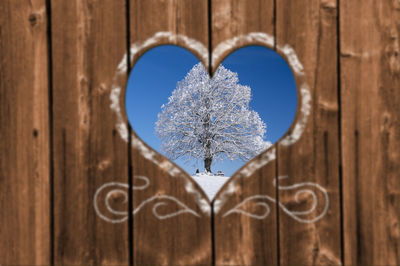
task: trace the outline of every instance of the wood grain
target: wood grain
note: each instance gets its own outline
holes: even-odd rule
[[[281,210],[279,214],[280,245],[280,265],[300,265],[341,264],[341,244],[339,168],[340,159],[339,152],[337,58],[337,10],[336,1],[284,1],[277,1],[276,12],[276,40],[278,46],[289,45],[293,47],[300,61],[304,67],[306,82],[310,88],[312,100],[311,112],[305,129],[300,140],[291,146],[278,145],[278,176],[288,176],[287,179],[279,181],[280,186],[306,182],[315,182],[326,189],[330,199],[328,212],[321,220],[311,223],[300,223],[296,221]],[[292,210],[306,210],[312,201],[312,197],[305,197],[306,194],[300,195],[297,202],[293,191],[287,191],[279,190],[279,201]],[[321,213],[325,203],[322,197],[317,207],[317,213]],[[297,89],[302,85],[297,78]]]
[[[211,0],[211,18],[212,48],[215,49],[218,45],[224,41],[235,37],[253,32],[262,32],[273,36],[275,28],[274,25],[274,0],[250,0],[246,1],[236,0]],[[214,72],[225,57],[233,51],[232,49],[227,49],[221,56],[221,60],[214,63],[212,71]],[[238,41],[238,48],[249,44],[243,41]],[[261,44],[254,41],[253,45]]]
[[[98,217],[93,206],[93,198],[97,189],[105,183],[117,181],[128,184],[128,145],[119,135],[116,129],[116,119],[110,107],[110,95],[112,80],[120,60],[126,52],[126,12],[125,1],[84,1],[78,0],[66,1],[51,1],[52,9],[53,81],[54,183],[54,254],[55,264],[92,265],[129,264],[129,242],[128,223],[116,224],[108,223]],[[128,211],[128,204],[122,204],[124,199],[122,194],[114,196],[113,202],[118,203],[120,211]]]
[[[0,151],[0,265],[19,265],[50,264],[50,216],[49,137],[48,92],[49,94],[48,69],[47,21],[45,1],[0,1]]]
[[[272,0],[111,0],[107,1],[87,0],[1,0],[0,8],[0,265],[47,265],[51,264],[86,265],[199,265],[340,265],[400,265],[400,1]],[[245,178],[236,175],[235,191],[214,216],[204,213],[193,194],[188,193],[187,187],[199,188],[185,173],[173,174],[167,160],[158,154],[145,158],[137,145],[130,148],[137,136],[131,131],[131,144],[122,139],[116,126],[117,119],[110,107],[110,93],[117,67],[127,52],[127,44],[141,43],[159,32],[168,32],[197,40],[205,48],[214,48],[224,41],[251,32],[263,32],[275,37],[278,50],[287,44],[293,48],[304,67],[304,78],[310,88],[312,99],[311,113],[301,139],[291,146],[277,145],[277,159]],[[252,195],[267,195],[281,202],[291,210],[306,210],[313,199],[300,194],[297,202],[293,193],[276,190],[272,183],[279,176],[289,176],[278,181],[280,186],[304,182],[314,182],[326,188],[331,202],[326,216],[314,223],[299,223],[271,202],[268,217],[260,220],[236,213],[224,216],[230,210]],[[131,222],[109,223],[96,214],[93,204],[95,192],[110,181],[141,186],[136,176],[144,176],[150,179],[149,189],[132,192],[131,207],[122,193],[114,194],[110,203],[120,211],[131,212],[146,200],[154,196],[169,195],[180,201],[200,216],[185,213],[168,219],[158,219],[154,214],[154,207],[161,215],[179,211],[182,207],[164,199],[152,201],[131,217]],[[148,48],[167,43],[186,46],[182,39],[165,35],[153,45],[135,54],[130,62],[131,67]],[[262,215],[261,206],[248,201],[241,209]],[[233,49],[225,51],[213,69],[230,53]],[[101,211],[105,211],[104,196],[96,202],[102,204]],[[303,79],[297,75],[297,86],[302,85]],[[316,211],[321,212],[324,202],[320,202]],[[119,102],[124,109],[124,92]],[[238,47],[249,44],[243,41],[237,43]],[[260,154],[254,162],[263,160]],[[125,110],[121,111],[126,124]]]
[[[274,203],[263,200],[270,208],[270,214],[265,219],[257,219],[236,213],[225,216],[227,212],[250,197],[256,195],[267,195],[275,199],[275,190],[273,183],[276,174],[275,161],[273,161],[244,179],[239,173],[234,174],[216,197],[217,200],[221,197],[232,181],[236,180],[234,187],[235,192],[228,196],[226,203],[214,214],[214,231],[215,265],[276,265],[278,261],[276,208]],[[212,35],[212,47],[214,48],[224,41],[235,37],[253,32],[263,32],[273,36],[274,32],[274,4],[272,0],[252,1],[228,0],[224,1],[211,1]],[[241,208],[247,211],[261,215],[266,210],[262,207],[250,201]],[[237,47],[227,49],[213,69],[214,72],[221,60],[235,49],[249,43],[239,42]],[[253,162],[263,161],[262,156],[258,156]]]
[[[400,3],[396,1],[362,1],[340,1],[340,44],[342,117],[341,121],[343,154],[343,193],[344,227],[344,245],[345,265],[400,265],[400,259],[400,132],[400,61],[399,57],[400,43]]]
[[[185,213],[166,219],[158,219],[154,214],[153,208],[156,201],[144,207],[133,218],[133,251],[134,264],[139,265],[196,265],[201,264],[208,265],[212,263],[211,244],[211,216],[202,212],[194,196],[187,191],[188,184],[198,189],[198,185],[185,173],[172,173],[167,169],[172,167],[160,167],[168,165],[168,161],[158,154],[151,156],[149,152],[145,158],[139,148],[135,147],[132,151],[132,158],[133,176],[144,176],[150,179],[150,185],[147,189],[133,192],[133,208],[138,208],[144,201],[156,195],[169,195],[180,201],[200,215],[200,217]],[[136,0],[130,2],[131,10],[130,14],[131,20],[131,44],[139,43],[144,41],[159,32],[169,32],[173,34],[181,34],[200,42],[204,47],[208,47],[207,1],[198,0],[184,1],[186,0],[168,1],[154,0],[146,1]],[[168,204],[158,209],[161,214],[173,213],[179,210],[178,206],[170,200],[157,201]],[[166,37],[158,40],[157,45],[169,43],[169,44],[184,45],[179,39]],[[133,65],[143,52],[133,55]],[[207,197],[202,192],[202,198]],[[131,136],[135,137],[133,131]]]

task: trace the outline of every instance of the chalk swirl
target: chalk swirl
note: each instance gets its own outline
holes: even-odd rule
[[[294,211],[290,210],[281,202],[277,202],[275,198],[265,194],[261,194],[253,195],[248,197],[224,214],[223,218],[235,213],[244,215],[256,219],[264,219],[270,215],[270,207],[268,203],[277,204],[288,216],[301,223],[312,223],[317,221],[324,217],[328,210],[329,206],[329,196],[326,190],[318,184],[311,182],[303,182],[285,186],[278,185],[278,190],[293,190],[300,189],[295,192],[294,197],[295,202],[300,203],[300,195],[309,195],[312,199],[312,203],[311,207],[303,211]],[[324,206],[321,212],[313,218],[306,218],[315,212],[320,200],[316,194],[315,189],[319,191],[323,195],[324,201]],[[254,204],[263,207],[264,211],[260,214],[251,212],[243,208],[247,204]],[[281,176],[277,179],[283,179],[289,176]],[[272,185],[276,186],[276,180],[274,180]]]
[[[125,222],[128,218],[128,211],[121,211],[116,209],[112,206],[111,201],[114,197],[122,196],[122,204],[127,204],[129,195],[128,193],[129,185],[125,183],[117,182],[108,182],[99,187],[95,192],[93,202],[96,214],[103,220],[110,223],[120,223]],[[133,211],[133,215],[135,215],[147,205],[153,202],[152,213],[156,218],[161,220],[171,218],[185,213],[200,217],[200,215],[176,198],[169,195],[155,195],[141,202]],[[142,180],[140,181],[144,184],[131,186],[133,191],[146,189],[150,184],[150,180],[144,176],[134,176],[134,179]],[[159,208],[174,204],[179,207],[179,210],[173,212],[161,214]],[[103,207],[100,209],[99,202],[103,202]],[[99,198],[105,200],[103,201],[99,200]]]

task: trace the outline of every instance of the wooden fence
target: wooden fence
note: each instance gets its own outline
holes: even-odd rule
[[[181,265],[207,264],[224,265],[316,265],[324,264],[369,265],[400,265],[400,0],[294,0],[0,0],[0,265],[62,264],[75,265],[156,265],[160,264]],[[219,193],[212,205],[197,185],[177,167],[142,143],[128,126],[123,103],[126,78],[138,57],[151,47],[167,43],[176,44],[193,51],[212,72],[229,52],[248,44],[259,44],[273,48],[287,59],[295,73],[300,99],[296,123],[280,142],[242,168]]]

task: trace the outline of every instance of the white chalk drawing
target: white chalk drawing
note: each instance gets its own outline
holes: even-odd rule
[[[311,182],[302,182],[287,186],[278,186],[278,190],[292,190],[299,189],[294,196],[295,201],[299,203],[299,196],[302,194],[306,194],[312,196],[312,206],[308,210],[302,211],[292,211],[287,208],[282,202],[278,202],[278,206],[289,216],[295,220],[301,223],[313,223],[319,220],[324,217],[328,210],[329,206],[329,197],[327,191],[321,186],[315,183]],[[256,219],[264,219],[269,216],[270,211],[270,207],[266,201],[268,201],[274,204],[276,203],[276,199],[268,195],[263,195],[259,194],[257,195],[249,196],[240,203],[230,210],[226,212],[222,217],[226,217],[230,215],[235,213],[244,215]],[[316,189],[321,192],[324,198],[324,207],[319,215],[315,216],[314,218],[308,219],[303,217],[311,215],[315,211],[317,207],[319,202],[318,197],[315,191],[310,188]],[[264,208],[264,213],[260,214],[251,213],[247,211],[242,208],[246,203],[251,203],[255,204]],[[287,178],[287,176],[281,176],[277,179],[282,179]],[[276,181],[274,180],[272,185],[276,186]]]
[[[128,218],[128,211],[120,211],[113,209],[110,203],[111,197],[118,194],[123,196],[123,203],[128,203],[128,194],[129,184],[118,182],[110,182],[104,184],[98,188],[94,196],[93,202],[96,213],[103,220],[110,223],[120,223],[125,222]],[[133,211],[133,215],[137,214],[145,206],[152,202],[159,201],[153,205],[152,212],[155,217],[161,220],[171,218],[186,213],[191,214],[197,217],[201,216],[193,210],[173,196],[167,195],[155,195],[141,202]],[[107,210],[109,215],[117,217],[118,218],[110,218],[101,212],[99,206],[99,196],[107,188],[111,189],[105,194],[104,200],[105,210]],[[174,202],[180,209],[174,212],[165,214],[160,214],[159,209],[161,206],[165,206]],[[145,190],[150,184],[150,180],[144,176],[134,176],[134,178],[144,181],[144,184],[139,186],[132,186],[132,190]]]
[[[285,56],[295,76],[297,82],[300,86],[299,103],[300,101],[300,111],[292,128],[276,145],[290,146],[299,140],[305,128],[311,109],[311,103],[312,99],[309,86],[306,82],[303,66],[299,60],[294,50],[290,45],[287,44],[282,46],[278,45],[275,50]],[[195,186],[189,175],[173,163],[161,158],[158,153],[145,145],[142,140],[136,136],[132,136],[131,143],[145,158],[153,162],[166,171],[174,178],[181,178],[186,182],[185,190],[195,197],[196,202],[204,214],[209,215],[211,214],[210,202],[205,193]],[[182,35],[169,32],[159,32],[148,39],[142,42],[133,43],[130,50],[131,57],[131,61],[138,55],[160,43],[178,44],[195,53],[200,56],[200,58],[207,68],[209,59],[208,49],[200,42]],[[214,212],[218,213],[227,200],[229,195],[234,194],[238,185],[238,181],[243,178],[249,178],[255,171],[276,159],[276,149],[274,144],[273,146],[246,164],[237,172],[233,176],[216,196],[214,200]],[[127,142],[129,134],[128,135],[127,121],[121,107],[121,102],[123,102],[122,88],[125,84],[127,71],[127,54],[125,54],[117,68],[112,84],[110,97],[111,103],[110,108],[116,115],[116,128],[121,138]],[[270,48],[274,47],[275,40],[273,36],[262,32],[253,32],[245,35],[240,35],[225,41],[216,46],[212,52],[213,57],[211,63],[214,68],[228,52],[247,45],[257,44],[264,45]],[[286,211],[282,208],[286,213],[294,215],[302,215],[298,213]],[[318,185],[314,184],[318,188],[324,189]],[[260,205],[266,207],[265,202]],[[301,218],[294,219],[301,221]]]

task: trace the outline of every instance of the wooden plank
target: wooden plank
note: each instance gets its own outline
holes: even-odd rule
[[[317,207],[311,215],[298,215],[292,212],[287,214],[282,207],[279,213],[280,265],[300,265],[341,264],[340,183],[340,177],[339,166],[340,162],[339,149],[337,59],[337,8],[335,0],[315,1],[284,1],[277,1],[276,12],[276,37],[278,49],[290,44],[304,68],[304,77],[296,76],[297,86],[301,93],[297,120],[302,116],[306,117],[310,106],[309,116],[300,140],[291,145],[281,141],[278,150],[278,176],[288,178],[279,180],[279,201],[291,211],[305,211],[311,208],[314,202],[312,192],[317,196]],[[286,190],[282,187],[294,184],[302,184],[296,189]],[[311,98],[310,104],[302,102],[307,94],[306,90],[310,92]],[[328,194],[329,201],[325,200],[324,188]],[[310,189],[309,193],[298,191],[302,189]],[[314,183],[323,186],[320,190],[318,186],[308,183]],[[329,208],[324,216],[324,207]],[[305,219],[304,221],[295,219],[296,217]],[[322,215],[321,219],[312,221]]]
[[[102,186],[110,182],[128,183],[128,144],[119,135],[116,127],[117,119],[110,107],[110,93],[117,67],[126,52],[126,12],[125,1],[90,1],[75,0],[67,1],[52,1],[53,84],[54,180],[54,264],[121,265],[129,263],[129,223],[109,223],[96,214],[93,203],[95,194]],[[118,192],[111,194],[111,205],[127,215],[128,207],[126,194]],[[108,217],[109,213],[104,213],[105,193],[102,189],[98,201],[100,212]],[[126,188],[124,193],[128,193]]]
[[[343,156],[343,201],[344,223],[344,256],[346,265],[400,265],[400,233],[399,229],[400,217],[400,102],[400,61],[399,57],[400,43],[400,3],[396,1],[340,1],[340,46],[342,115],[341,119]]]
[[[214,204],[214,231],[215,265],[276,265],[278,261],[277,238],[277,224],[275,203],[268,200],[266,196],[275,199],[275,189],[273,185],[276,172],[276,162],[272,160],[266,164],[267,157],[263,154],[254,159],[241,170],[235,173],[216,197]],[[254,32],[259,32],[274,36],[274,0],[254,0],[248,1],[232,0],[212,1],[211,6],[212,28],[212,47],[217,50],[223,42],[236,37],[240,38],[234,46],[226,44],[225,49],[212,54],[213,60],[213,71],[215,71],[221,61],[230,53],[242,46],[250,44],[266,45],[254,38],[249,42],[247,38],[241,38],[239,36]],[[247,212],[254,215],[267,216],[259,219],[241,213],[233,212],[238,205],[240,210]],[[261,165],[257,170],[253,169],[252,164]],[[275,150],[271,149],[267,154],[275,155]],[[262,204],[266,204],[270,210],[269,214]],[[252,173],[246,176],[246,169]],[[269,47],[273,49],[273,41]]]
[[[205,66],[208,64],[207,59],[208,55],[199,51],[208,48],[208,19],[207,12],[208,8],[207,1],[197,0],[190,1],[178,0],[169,1],[157,0],[150,0],[144,1],[134,0],[130,0],[130,4],[131,10],[130,14],[131,20],[131,43],[138,43],[148,39],[159,33],[156,44],[148,46],[147,48],[135,54],[132,63],[136,61],[141,54],[152,47],[163,44],[175,44],[187,48],[201,60]],[[180,38],[175,37],[170,34],[160,34],[168,32],[173,34],[187,37],[194,40],[192,50],[187,42]]]
[[[233,0],[223,0],[221,1],[211,0],[211,12],[212,26],[211,30],[212,34],[212,48],[214,49],[221,43],[226,40],[253,32],[261,32],[273,36],[275,31],[274,20],[274,0],[251,0],[247,1]],[[215,53],[212,60],[216,61],[213,65],[213,71],[215,71],[221,61],[236,48],[249,44],[249,42],[244,39],[239,39],[235,48],[227,49],[220,55],[219,54],[217,59]],[[251,44],[257,44],[264,45],[263,43],[256,40],[252,40]]]
[[[49,145],[48,58],[46,6],[44,0],[32,1],[0,1],[0,151],[0,265],[17,265],[50,264],[50,198],[49,165]]]
[[[133,218],[133,257],[135,265],[178,265],[211,264],[211,229],[210,206],[204,193],[197,193],[199,187],[189,177],[186,173],[182,172],[168,161],[141,142],[132,131],[132,140],[133,148],[132,153],[133,183],[137,176],[146,177],[150,183],[146,189],[133,191],[133,207],[136,213]],[[138,0],[132,0],[130,4],[131,32],[131,41],[132,45],[141,44],[148,44],[139,49],[134,49],[132,65],[145,50],[160,44],[170,43],[179,45],[187,48],[202,59],[203,63],[207,63],[208,51],[207,1],[199,0],[188,1],[184,0],[169,1],[153,0],[146,1]],[[178,214],[178,211],[193,211],[199,216],[186,212]],[[153,36],[154,43],[144,42]],[[162,220],[162,215],[171,214],[171,216]],[[185,204],[187,208],[180,206],[178,202]]]

